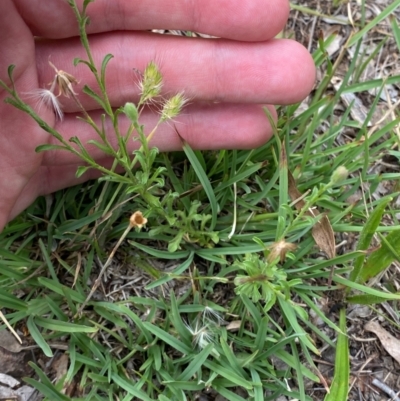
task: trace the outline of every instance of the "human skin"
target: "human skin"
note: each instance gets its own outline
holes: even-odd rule
[[[88,27],[89,41],[97,66],[108,52],[114,55],[107,70],[107,89],[113,106],[118,107],[139,97],[136,75],[132,69],[142,70],[152,60],[160,66],[164,83],[162,95],[167,96],[183,91],[190,99],[190,103],[176,120],[180,135],[195,149],[242,149],[258,147],[267,141],[272,133],[263,109],[266,105],[275,117],[274,104],[289,104],[302,100],[310,91],[314,83],[315,70],[312,58],[304,48],[294,41],[273,39],[286,23],[289,7],[287,0],[142,0],[136,3],[129,0],[97,0],[87,7],[91,22]],[[14,77],[17,90],[22,96],[39,88],[47,88],[55,75],[49,60],[59,69],[71,74],[80,82],[74,88],[83,106],[88,110],[95,121],[100,121],[100,112],[92,99],[80,92],[84,84],[96,87],[92,73],[83,65],[73,66],[72,59],[86,56],[79,41],[77,24],[74,14],[65,0],[46,2],[39,0],[1,0],[0,25],[0,79],[8,83],[7,69],[10,64],[15,64]],[[38,145],[57,142],[27,115],[2,101],[9,95],[0,88],[0,230],[39,196],[98,177],[98,172],[90,170],[78,179],[74,175],[81,162],[74,155],[60,150],[36,154],[35,149]],[[31,105],[46,122],[60,132],[66,140],[77,135],[83,143],[97,137],[91,128],[77,119],[78,107],[71,99],[61,98],[65,115],[62,121],[56,119],[53,111],[42,106],[39,111],[37,102],[27,97],[26,102]],[[150,143],[164,152],[181,149],[181,141],[172,124],[163,124]],[[200,32],[219,37],[220,39],[187,38],[154,34],[147,31],[152,29],[178,29]],[[149,131],[160,117],[150,109],[144,112],[141,121]],[[111,161],[96,149],[89,148],[99,164],[110,166]],[[110,128],[110,143],[116,143]],[[131,142],[131,151],[138,144]],[[128,124],[122,120],[121,126]]]

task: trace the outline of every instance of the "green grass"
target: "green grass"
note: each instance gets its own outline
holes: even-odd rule
[[[371,106],[367,119],[362,124],[352,120],[349,109],[336,116],[341,93],[357,93],[374,87],[381,91],[388,80],[380,79],[361,82],[363,63],[360,48],[362,37],[400,4],[397,0],[380,16],[361,27],[347,45],[356,44],[356,53],[337,93],[328,92],[329,83],[338,66],[330,64],[323,50],[331,38],[314,53],[316,66],[325,66],[327,73],[314,93],[308,109],[300,113],[298,104],[281,108],[274,138],[262,147],[249,151],[197,152],[184,143],[183,152],[161,154],[147,147],[147,140],[141,136],[142,148],[134,154],[141,167],[131,173],[134,163],[124,157],[126,138],[134,132],[142,133],[137,121],[137,109],[128,107],[124,110],[132,120],[132,132],[126,137],[119,133],[120,150],[114,155],[128,171],[121,177],[110,172],[107,180],[91,182],[56,193],[48,213],[45,199],[40,199],[24,213],[8,225],[0,236],[0,303],[6,321],[16,329],[28,328],[27,339],[36,343],[47,357],[55,355],[55,344],[63,343],[68,349],[69,366],[66,374],[57,383],[34,363],[35,377],[25,379],[49,400],[69,400],[62,391],[73,383],[77,385],[73,400],[194,400],[200,392],[213,391],[232,401],[250,400],[275,400],[280,394],[303,400],[311,400],[305,385],[306,380],[321,381],[313,360],[325,343],[336,348],[336,342],[310,320],[311,310],[336,332],[338,340],[335,374],[328,400],[347,400],[349,355],[344,308],[338,322],[316,305],[317,300],[330,298],[333,290],[342,295],[342,302],[369,304],[400,298],[390,286],[379,289],[369,286],[366,280],[379,274],[395,260],[399,260],[400,232],[394,200],[400,193],[399,174],[395,172],[376,173],[373,167],[388,153],[400,159],[397,151],[400,140],[394,132],[400,116],[373,130],[368,124],[376,110],[378,99]],[[316,229],[326,214],[338,242],[354,234],[358,240],[354,251],[339,246],[337,255],[329,259],[315,244]],[[117,250],[106,273],[108,284],[97,291],[113,294],[103,300],[92,298],[81,312],[93,283],[116,243],[124,235],[125,239]],[[128,229],[130,215],[139,209],[148,219],[146,229]],[[377,198],[373,195],[381,184],[393,186],[390,195]],[[291,175],[295,180],[295,189],[305,196],[301,205],[289,196],[294,190]],[[297,244],[284,250],[281,257],[273,251],[280,240],[282,245]],[[348,176],[336,178],[333,174],[339,166],[347,168]],[[343,130],[349,128],[356,134],[352,141],[343,140]],[[398,24],[392,19],[393,36],[400,43]],[[93,165],[82,144],[77,144],[87,163]],[[107,115],[114,113],[100,96]],[[381,249],[365,253],[376,244],[382,243]],[[108,56],[98,77],[101,84]],[[349,196],[363,194],[349,203]],[[390,78],[391,82],[400,82],[400,76]]]

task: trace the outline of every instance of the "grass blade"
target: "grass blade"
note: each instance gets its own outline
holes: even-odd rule
[[[349,359],[348,338],[346,332],[346,311],[343,307],[340,312],[340,319],[339,326],[342,331],[343,332],[338,334],[338,338],[336,350],[335,367],[335,372],[329,395],[325,397],[324,401],[348,401],[349,381],[349,374],[350,368]]]

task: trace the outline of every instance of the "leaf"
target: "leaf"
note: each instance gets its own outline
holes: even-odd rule
[[[88,86],[86,84],[83,88],[83,93],[84,93],[91,97],[100,105],[103,110],[107,110],[107,108],[103,100],[100,95],[99,95],[93,90]]]
[[[144,401],[152,401],[152,399],[144,392],[139,388],[138,388],[137,384],[133,384],[136,382],[126,380],[126,378],[121,377],[116,373],[112,373],[111,375],[112,379],[117,385],[126,390],[129,394],[133,396],[137,399]]]
[[[109,148],[109,146],[96,140],[91,140],[87,141],[88,144],[92,144],[101,150],[105,153],[111,155],[113,155],[113,153],[112,149]]]
[[[79,166],[77,169],[76,173],[76,177],[78,178],[82,176],[85,173],[92,167],[90,166]]]
[[[331,225],[329,219],[325,213],[322,218],[316,223],[312,230],[312,235],[316,243],[322,251],[324,251],[328,256],[331,259],[335,258],[336,254],[334,232]]]
[[[387,204],[393,199],[389,197],[386,199],[381,201],[379,205],[373,211],[364,225],[360,235],[357,247],[357,250],[367,250],[381,220]],[[348,278],[352,281],[358,281],[361,270],[366,256],[362,254],[356,258],[354,262],[354,267]]]
[[[210,343],[203,349],[203,350],[199,352],[199,354],[194,357],[190,363],[181,374],[177,377],[176,381],[186,381],[193,377],[197,372],[201,371],[201,368],[204,363],[214,348],[214,344]]]
[[[335,372],[330,391],[325,398],[324,401],[348,401],[349,379],[349,360],[348,337],[346,333],[346,309],[342,308],[340,312],[340,319],[339,326],[342,332],[338,334],[338,339],[336,348],[335,367]]]
[[[378,322],[372,321],[367,323],[364,327],[365,330],[375,333],[379,339],[386,351],[400,364],[400,341],[394,337],[387,331],[380,326]]]
[[[392,293],[388,293],[391,295],[389,297],[385,298],[385,293],[382,293],[382,296],[377,296],[366,294],[361,294],[348,297],[346,299],[347,302],[352,304],[365,305],[371,305],[381,303],[392,299],[391,297]]]
[[[400,49],[400,26],[397,24],[395,16],[391,16],[390,19],[391,24],[393,32],[394,37],[396,41],[399,51]]]
[[[393,231],[388,234],[385,239],[386,241],[382,243],[380,248],[370,254],[364,266],[359,275],[359,282],[365,282],[371,278],[375,276],[387,268],[396,258],[391,249],[392,248],[396,250],[400,249],[400,230],[396,231]]]
[[[35,321],[37,325],[50,330],[58,332],[79,333],[93,333],[98,331],[97,327],[93,327],[66,322],[64,322],[59,320],[37,317],[36,316]]]
[[[214,230],[216,224],[218,211],[218,204],[215,195],[214,191],[208,178],[206,173],[203,168],[200,161],[196,155],[187,142],[181,139],[183,144],[182,146],[184,151],[192,166],[207,196],[210,203],[211,209],[211,216],[212,214],[211,224],[209,228],[210,231]]]
[[[60,145],[42,144],[44,145],[40,145],[35,148],[35,152],[39,153],[42,152],[52,150],[70,150],[65,146]]]
[[[324,252],[325,252],[328,258],[332,259],[336,256],[335,241],[334,232],[327,216],[324,214],[320,220],[316,222],[312,230],[312,235],[318,247]],[[303,195],[298,191],[295,180],[293,176],[289,170],[288,172],[288,190],[290,198],[294,203],[296,200],[295,206],[298,211],[302,210],[306,204],[304,200],[300,199]],[[320,213],[316,208],[305,212],[305,215],[313,217],[320,215]]]
[[[51,349],[44,339],[41,333],[37,327],[33,319],[33,315],[30,315],[27,321],[27,327],[29,331],[30,334],[37,344],[42,350],[45,355],[50,358],[53,357],[53,353],[52,353]]]
[[[143,324],[146,329],[148,330],[164,342],[182,353],[188,355],[192,353],[194,351],[178,339],[176,338],[159,327],[152,324],[148,322],[144,322]]]
[[[374,19],[364,26],[365,27],[358,32],[351,38],[347,44],[348,47],[350,47],[356,43],[359,40],[368,32],[382,21],[400,6],[400,0],[396,0],[384,10],[377,15]]]
[[[105,75],[106,67],[108,63],[114,56],[111,54],[107,54],[104,58],[101,67],[101,81],[105,86]]]
[[[193,250],[189,255],[188,259],[179,265],[171,272],[165,274],[160,278],[153,282],[152,282],[145,287],[146,290],[149,290],[153,288],[157,287],[166,283],[173,279],[176,275],[177,276],[181,275],[184,271],[188,269],[191,264],[193,260],[194,254]]]

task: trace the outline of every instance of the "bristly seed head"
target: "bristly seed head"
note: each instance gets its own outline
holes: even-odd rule
[[[152,100],[156,97],[160,95],[162,86],[162,75],[156,64],[152,60],[146,67],[144,72],[143,77],[139,85],[141,98],[140,102],[143,104]]]
[[[182,109],[187,102],[187,99],[185,98],[183,93],[178,93],[178,94],[172,97],[165,102],[162,109],[161,114],[161,121],[171,120],[172,119],[178,115],[179,115]]]

